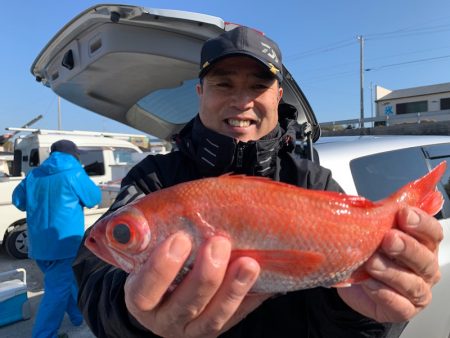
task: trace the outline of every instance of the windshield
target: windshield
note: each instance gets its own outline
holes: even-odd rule
[[[136,158],[135,160],[132,155],[133,154],[137,153],[137,151],[133,149],[125,148],[114,148],[113,151],[114,160],[116,164],[123,163],[131,163],[136,162]]]
[[[195,87],[198,82],[197,78],[185,81],[183,81],[181,85],[175,88],[162,89],[155,91],[138,101],[137,105],[142,109],[168,122],[176,124],[180,124],[188,122],[198,111],[198,96],[197,98]]]

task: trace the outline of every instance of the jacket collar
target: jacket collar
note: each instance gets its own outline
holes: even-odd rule
[[[205,127],[198,115],[186,125],[179,134],[175,136],[175,140],[180,150],[192,159],[195,163],[202,176],[207,177],[212,176],[216,176],[227,173],[232,173],[259,176],[273,177],[276,168],[277,156],[280,150],[285,151],[292,151],[295,144],[295,131],[289,124],[281,120],[274,130],[258,141],[242,142],[238,142],[231,137],[220,134]]]

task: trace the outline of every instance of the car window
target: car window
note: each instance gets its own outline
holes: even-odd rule
[[[38,148],[34,148],[30,150],[29,165],[31,167],[35,167],[39,166],[40,162],[39,155],[39,150]]]
[[[133,161],[132,154],[136,153],[136,150],[128,148],[113,148],[112,150],[115,163],[132,163]]]
[[[388,196],[406,184],[424,175],[428,170],[424,155],[420,147],[414,147],[366,156],[355,159],[350,162],[350,167],[358,194],[372,200],[379,200]]]
[[[141,108],[146,111],[157,116],[163,120],[171,123],[178,124],[186,123],[188,121],[197,113],[199,101],[196,94],[195,85],[199,82],[198,78],[184,81],[177,87],[171,88],[161,89],[153,92],[139,100],[137,104]]]
[[[447,169],[441,179],[442,187],[441,191],[447,195],[446,197],[447,203],[445,203],[443,208],[441,212],[442,216],[446,218],[450,217],[450,144],[440,144],[436,145],[424,147],[424,152],[427,158],[429,158],[430,166],[433,168],[443,161],[445,160],[447,163]]]
[[[379,200],[388,196],[406,184],[422,176],[445,159],[449,165],[441,180],[441,185],[437,187],[444,195],[445,203],[440,213],[436,215],[437,219],[450,217],[450,144],[440,144],[429,146],[408,148],[404,149],[375,154],[358,158],[350,162],[350,167],[358,194],[363,196],[371,200]]]
[[[103,154],[103,150],[99,148],[99,149],[92,149],[81,148],[82,152],[80,155],[80,161],[86,172],[90,176],[100,176],[105,174],[105,168]]]
[[[13,157],[14,156],[12,168],[12,176],[19,176],[21,175],[22,167],[22,150],[18,149],[16,149],[15,148]]]

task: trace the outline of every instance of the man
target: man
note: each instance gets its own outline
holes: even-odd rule
[[[257,261],[249,257],[242,257],[230,262],[230,240],[219,236],[213,237],[203,244],[190,272],[172,293],[167,291],[189,254],[192,246],[189,237],[182,232],[176,233],[157,246],[140,271],[128,274],[99,260],[83,246],[80,251],[74,266],[80,288],[79,303],[91,329],[99,337],[238,337],[373,337],[398,336],[405,323],[431,301],[431,288],[439,278],[436,249],[442,237],[442,229],[435,219],[416,209],[404,209],[398,215],[398,230],[392,230],[386,236],[381,247],[365,266],[372,279],[361,284],[337,290],[321,288],[291,292],[284,295],[255,295],[247,294],[261,271]],[[299,158],[294,152],[295,120],[277,111],[284,91],[279,84],[283,80],[281,54],[275,42],[255,31],[242,26],[206,42],[202,48],[200,78],[197,90],[200,101],[199,113],[177,136],[178,151],[162,156],[149,156],[131,170],[122,182],[122,189],[111,209],[117,208],[148,193],[185,181],[232,172],[266,177],[311,189],[340,190],[329,171],[308,160]]]
[[[14,205],[19,209],[27,212],[28,236],[28,254],[30,258],[34,259],[44,275],[44,294],[41,301],[31,336],[40,338],[55,337],[66,312],[74,326],[82,325],[83,318],[77,306],[77,288],[71,265],[74,260],[82,239],[84,231],[84,218],[83,207],[91,208],[100,203],[101,197],[100,190],[88,176],[79,162],[80,151],[71,140],[61,140],[52,144],[50,156],[38,167],[31,171],[14,190],[12,198]]]

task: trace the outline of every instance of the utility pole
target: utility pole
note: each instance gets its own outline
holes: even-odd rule
[[[364,44],[364,39],[362,35],[356,36],[360,43],[360,128],[363,128],[364,112],[364,86],[363,88],[364,82],[364,71],[363,60]]]
[[[371,113],[372,123],[371,127],[374,127],[374,123],[373,119],[374,115],[374,109],[373,105],[374,107],[373,101],[374,103],[373,96],[373,84],[371,80],[370,85],[370,101]]]

